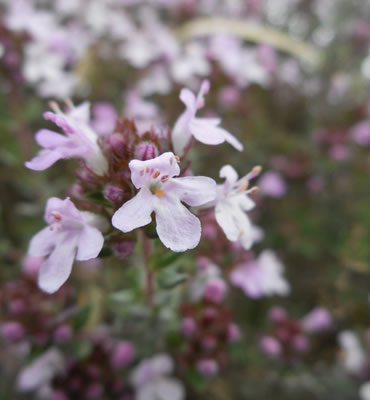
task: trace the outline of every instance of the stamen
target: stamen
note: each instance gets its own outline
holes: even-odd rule
[[[149,173],[150,171],[149,167],[146,167],[145,170],[146,173]]]
[[[49,103],[48,103],[50,108],[56,113],[62,113],[62,112],[58,104],[54,101],[49,101]]]
[[[168,181],[169,177],[169,175],[163,175],[161,178],[161,182],[164,183]]]
[[[55,221],[60,222],[62,219],[62,215],[57,211],[53,211],[52,210],[51,215],[54,217]]]
[[[161,189],[157,189],[155,192],[156,195],[160,197],[162,197],[164,195],[164,191]]]
[[[262,170],[262,167],[260,166],[255,166],[245,177],[245,179],[249,180],[254,178],[260,174]]]
[[[68,108],[69,107],[71,109],[75,108],[73,103],[71,99],[65,99],[64,101]]]
[[[247,194],[251,194],[259,192],[260,188],[259,190],[259,187],[255,186],[253,187],[247,191]]]
[[[156,179],[160,175],[160,171],[161,170],[157,169],[153,172],[152,177],[152,178]]]
[[[177,163],[181,162],[180,161],[180,157],[176,155],[174,157]]]

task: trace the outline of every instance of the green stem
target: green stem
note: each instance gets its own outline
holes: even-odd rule
[[[296,56],[308,63],[316,67],[320,64],[320,54],[319,50],[312,46],[293,38],[282,32],[259,25],[250,23],[240,20],[235,20],[224,18],[199,18],[187,23],[178,30],[178,36],[185,41],[195,37],[212,35],[217,34],[229,34],[252,42],[269,44],[277,49],[281,50]]]
[[[142,230],[143,246],[144,264],[146,276],[146,296],[149,307],[153,307],[154,303],[154,277],[152,269],[151,269],[149,261],[152,254],[153,249],[153,245],[152,241],[146,235],[145,230]]]

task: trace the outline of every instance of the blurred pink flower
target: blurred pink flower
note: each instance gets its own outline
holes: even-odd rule
[[[184,388],[179,380],[173,377],[169,376],[174,371],[174,364],[171,358],[165,354],[159,354],[151,358],[141,361],[131,376],[131,381],[136,389],[136,400],[153,400],[160,399],[183,400],[185,396]]]
[[[197,118],[196,116],[197,110],[201,109],[205,103],[204,96],[209,92],[210,86],[209,81],[203,81],[197,97],[188,89],[182,89],[180,96],[181,101],[186,105],[186,109],[176,122],[172,132],[172,140],[175,152],[178,156],[183,156],[186,148],[191,140],[192,136],[202,143],[210,145],[217,145],[227,141],[235,148],[241,152],[243,149],[243,145],[231,134],[218,126],[222,121],[218,118]]]
[[[284,267],[277,258],[275,254],[272,250],[264,250],[259,256],[256,261],[248,262],[240,265],[235,268],[230,275],[230,282],[243,290],[246,295],[253,298],[257,298],[265,296],[279,295],[284,296],[288,295],[290,291],[289,285],[283,276]]]
[[[274,172],[270,171],[263,174],[258,182],[258,186],[263,194],[276,198],[282,197],[286,194],[287,190],[287,185],[281,174]]]
[[[71,107],[67,113],[63,113],[56,104],[52,103],[55,113],[51,112],[45,112],[44,118],[53,122],[64,131],[66,135],[62,135],[51,130],[43,129],[37,132],[35,138],[38,144],[43,148],[35,158],[25,164],[27,168],[38,171],[47,169],[57,161],[61,159],[70,158],[81,158],[85,160],[89,168],[100,175],[104,174],[107,170],[108,164],[102,153],[97,143],[98,137],[96,133],[89,127],[90,113],[90,107],[89,103],[83,103],[77,107]]]
[[[41,265],[38,282],[41,289],[49,293],[52,293],[58,290],[68,278],[71,272],[73,262],[75,258],[79,261],[89,260],[97,257],[103,246],[104,240],[102,233],[93,224],[100,223],[98,216],[87,212],[80,212],[74,205],[69,198],[62,200],[58,198],[50,198],[47,203],[44,217],[49,226],[45,228],[35,235],[32,239],[29,246],[28,255],[36,257],[44,257],[49,256],[45,262]]]
[[[267,355],[271,357],[279,357],[282,352],[282,347],[280,343],[277,339],[272,336],[263,336],[260,341],[260,345],[263,352]]]
[[[326,330],[330,328],[332,324],[332,317],[328,310],[322,307],[319,307],[314,309],[303,318],[302,322],[303,328],[308,332],[315,333],[313,332],[318,332]]]
[[[370,120],[366,120],[361,122],[360,122],[354,126],[351,130],[351,135],[355,142],[362,146],[370,146]]]
[[[254,236],[253,227],[246,213],[255,207],[255,203],[247,195],[255,190],[255,187],[248,190],[249,180],[253,178],[259,174],[260,168],[256,167],[248,174],[244,177],[238,180],[238,174],[232,166],[226,164],[220,171],[220,177],[225,179],[224,184],[218,186],[218,193],[215,208],[215,216],[217,222],[223,230],[229,241],[240,241],[244,249],[248,250],[252,245]]]

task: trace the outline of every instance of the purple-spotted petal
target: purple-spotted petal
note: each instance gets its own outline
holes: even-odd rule
[[[101,232],[96,228],[87,225],[83,228],[79,234],[78,244],[77,245],[77,252],[76,259],[79,261],[83,261],[95,258],[98,256],[104,244],[104,238]]]
[[[199,243],[201,235],[201,225],[199,219],[195,216],[176,198],[162,197],[155,206],[155,210],[158,236],[164,245],[173,251],[180,252],[195,248]]]
[[[28,255],[32,257],[44,257],[50,254],[55,246],[57,232],[51,230],[50,227],[46,227],[33,236],[29,245]]]
[[[207,177],[197,176],[195,177],[185,177],[177,178],[173,179],[170,183],[171,187],[169,190],[175,194],[180,200],[191,206],[195,207],[200,206],[213,201],[216,196],[216,184],[214,180]]]
[[[45,210],[44,218],[47,223],[51,223],[49,219],[51,214],[55,211],[59,212],[63,217],[67,217],[75,220],[83,224],[83,219],[79,211],[74,204],[69,198],[63,199],[63,200],[55,197],[51,197],[47,202]]]
[[[131,179],[136,188],[140,188],[145,185],[150,177],[157,168],[160,171],[162,175],[167,175],[170,177],[176,176],[180,174],[180,168],[177,161],[176,162],[175,155],[171,152],[166,152],[156,158],[144,161],[137,160],[133,160],[129,163],[129,167],[131,171]]]
[[[60,232],[53,251],[45,262],[41,266],[38,279],[38,286],[44,291],[48,293],[54,293],[63,285],[70,275],[73,263],[76,253],[76,248],[79,236],[72,232]]]
[[[153,196],[149,189],[143,187],[134,198],[131,199],[122,205],[120,209],[116,211],[112,219],[112,225],[123,232],[129,232],[139,227],[145,226],[150,223],[152,219],[151,214],[153,211]]]

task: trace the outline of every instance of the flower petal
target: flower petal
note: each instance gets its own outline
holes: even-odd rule
[[[60,151],[56,150],[43,150],[38,153],[38,155],[31,160],[25,163],[26,167],[32,170],[39,171],[45,170],[51,166],[57,161],[63,158],[63,156]]]
[[[216,194],[216,184],[214,180],[210,178],[201,176],[194,177],[182,177],[173,179],[169,184],[167,190],[171,190],[180,200],[191,206],[195,207],[200,206],[215,200]]]
[[[95,258],[98,256],[104,244],[104,238],[101,232],[97,229],[88,225],[83,228],[79,234],[79,238],[77,248],[77,254],[76,259],[79,261],[83,261]]]
[[[215,208],[215,217],[217,222],[224,232],[229,241],[237,241],[239,237],[239,229],[235,221],[233,207],[226,201],[218,202]]]
[[[42,265],[39,272],[38,285],[44,291],[48,293],[54,293],[63,285],[70,275],[72,269],[72,265],[75,257],[78,238],[78,234],[71,232],[63,232],[58,234],[58,240],[53,251],[47,260]]]
[[[230,165],[226,165],[221,168],[221,169],[219,174],[220,178],[224,178],[225,180],[224,184],[222,185],[223,189],[223,191],[225,194],[231,191],[233,187],[237,182],[238,178],[238,174],[236,170]]]
[[[173,251],[180,252],[195,248],[199,243],[201,235],[201,225],[199,219],[195,216],[176,198],[164,197],[157,202],[154,210],[156,214],[157,232],[162,243]]]
[[[151,175],[157,168],[163,175],[168,175],[169,177],[178,176],[180,173],[180,168],[174,154],[171,152],[166,152],[157,157],[156,158],[144,161],[137,160],[133,160],[129,163],[129,167],[131,171],[131,179],[133,183],[137,189],[141,188],[147,182],[148,178],[147,174]]]
[[[150,223],[152,219],[151,214],[153,211],[153,205],[154,203],[152,194],[147,188],[143,187],[137,194],[135,197],[123,204],[119,210],[117,210],[113,216],[112,221],[112,225],[123,232],[129,232],[139,227],[145,226]]]
[[[28,255],[34,257],[44,257],[50,254],[54,248],[57,240],[57,236],[58,232],[50,230],[50,227],[46,227],[33,236],[29,245]]]
[[[35,139],[38,144],[42,147],[48,149],[52,149],[56,148],[60,146],[65,146],[69,141],[70,143],[71,139],[63,135],[47,129],[40,129],[35,135]]]
[[[217,145],[222,143],[225,141],[225,137],[224,133],[222,129],[214,125],[212,122],[205,118],[195,118],[191,120],[189,127],[190,131],[195,138],[199,141],[205,144],[212,145]]]
[[[186,88],[181,90],[179,98],[186,105],[187,111],[189,111],[192,115],[192,117],[194,117],[197,109],[197,100],[193,93],[193,92]]]

